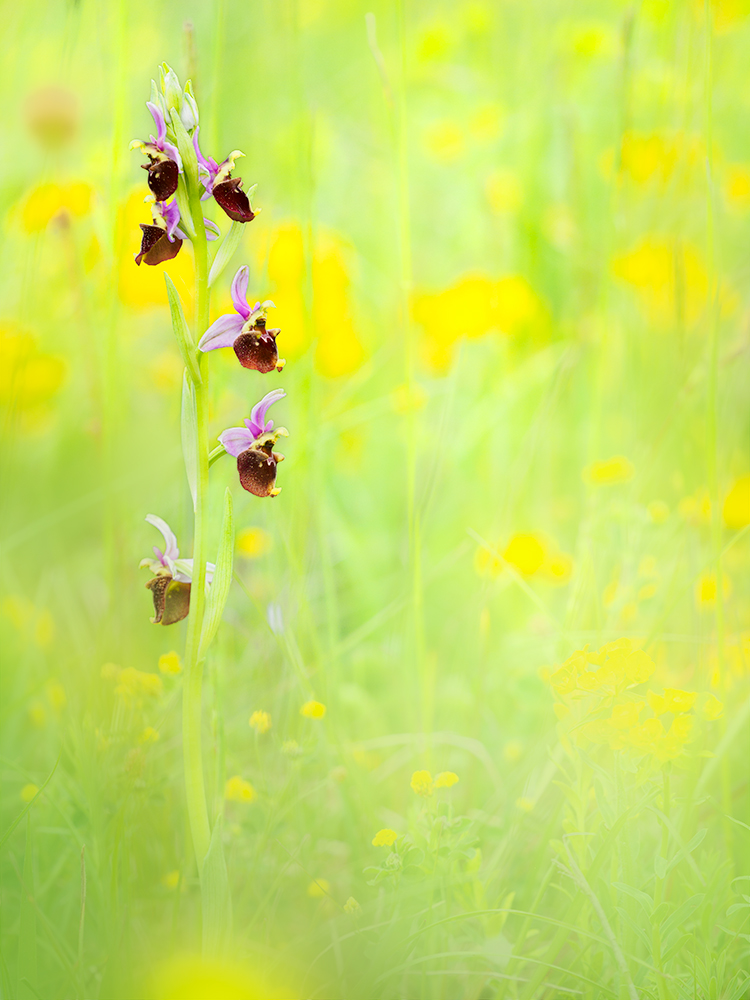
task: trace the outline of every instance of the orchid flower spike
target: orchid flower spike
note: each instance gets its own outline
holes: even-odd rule
[[[179,175],[182,170],[182,161],[177,147],[172,143],[167,141],[167,125],[164,111],[157,103],[147,102],[147,106],[153,117],[156,126],[157,136],[150,135],[150,142],[146,143],[141,140],[133,140],[130,145],[131,149],[138,148],[148,157],[150,162],[141,166],[148,171],[147,181],[149,188],[159,202],[166,201],[177,191]]]
[[[273,448],[279,436],[287,436],[288,432],[283,428],[274,428],[274,422],[265,418],[269,407],[287,395],[281,388],[270,392],[252,409],[250,418],[244,420],[244,426],[229,428],[218,437],[226,452],[237,458],[237,467],[241,485],[246,490],[259,497],[276,496],[281,490],[275,486],[277,465],[285,457],[274,452]]]
[[[169,202],[156,202],[152,207],[153,225],[140,224],[143,233],[141,249],[134,262],[139,265],[142,261],[149,265],[154,265],[173,258],[177,255],[184,240],[189,237],[179,228],[180,214],[176,199]],[[220,234],[218,227],[210,220],[203,218],[208,241],[217,240]]]
[[[198,346],[204,352],[232,346],[242,366],[266,374],[274,369],[281,371],[286,362],[279,358],[276,339],[281,329],[266,329],[266,315],[268,308],[274,307],[273,301],[257,302],[251,309],[247,299],[249,268],[243,265],[237,272],[232,283],[231,292],[235,313],[223,315],[212,324],[200,339]]]
[[[252,210],[248,194],[242,190],[243,181],[239,178],[232,179],[231,174],[234,169],[236,159],[246,155],[238,150],[232,151],[226,159],[220,164],[210,156],[206,157],[201,152],[198,141],[199,128],[193,134],[193,142],[199,165],[199,173],[205,189],[204,199],[213,194],[216,201],[230,219],[243,223],[252,221],[257,213]]]
[[[189,612],[190,592],[193,574],[193,559],[179,559],[179,551],[175,534],[164,520],[154,514],[150,514],[144,519],[160,531],[164,539],[164,549],[153,546],[154,558],[146,558],[141,561],[140,568],[148,568],[155,576],[145,585],[153,594],[155,616],[151,619],[152,623],[167,625],[175,623],[185,618]],[[212,563],[206,563],[206,584],[210,586],[216,566]]]

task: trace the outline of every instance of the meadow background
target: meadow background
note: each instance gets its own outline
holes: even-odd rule
[[[750,996],[750,392],[750,85],[750,5],[745,1],[587,0],[256,0],[5,3],[3,9],[0,289],[2,459],[0,623],[2,998],[240,999],[277,997],[484,1000],[567,996],[715,1000]],[[233,268],[249,263],[251,296],[273,298],[285,371],[264,377],[240,369],[230,351],[212,355],[212,434],[238,422],[262,393],[281,385],[288,394],[273,416],[290,430],[275,501],[242,493],[230,460],[212,470],[213,552],[225,486],[233,488],[237,525],[236,580],[206,675],[204,718],[211,813],[222,811],[235,923],[226,961],[200,963],[200,904],[184,804],[180,727],[182,624],[157,628],[139,562],[158,540],[144,515],[164,516],[189,554],[192,513],[179,443],[181,361],[171,335],[162,269],[191,303],[192,249],[162,266],[136,268],[146,185],[130,140],[150,132],[149,83],[163,59],[193,83],[201,111],[201,143],[219,159],[239,147],[238,170],[260,208],[214,298],[212,314],[227,312]],[[597,658],[568,657],[626,638]]]

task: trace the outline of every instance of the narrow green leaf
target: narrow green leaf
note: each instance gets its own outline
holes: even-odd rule
[[[695,894],[677,908],[664,922],[661,929],[661,934],[665,947],[671,943],[669,939],[673,931],[681,929],[685,930],[684,924],[705,899],[705,894]]]
[[[621,882],[612,882],[612,886],[622,892],[641,903],[650,918],[653,909],[653,901],[651,897],[644,892],[626,884]]]
[[[38,995],[34,988],[37,978],[37,957],[36,916],[34,904],[34,888],[32,854],[33,846],[30,818],[27,814],[26,829],[26,840],[23,865],[18,953],[18,984],[17,995],[20,1000],[28,1000]]]
[[[169,302],[173,330],[181,356],[192,381],[196,384],[200,384],[202,380],[197,360],[195,354],[195,346],[189,328],[185,319],[179,294],[168,274],[164,272],[165,280]]]
[[[176,198],[180,214],[180,226],[185,232],[190,239],[194,239],[196,234],[192,218],[189,196],[184,178],[180,176],[176,194]]]
[[[15,819],[0,839],[0,849],[2,848],[18,825],[40,796],[53,777],[60,759],[59,756],[52,770],[47,778],[36,794]]]
[[[176,109],[171,109],[171,125],[175,135],[184,170],[187,177],[195,190],[199,183],[198,163],[194,145]]]
[[[657,877],[661,879],[665,879],[668,869],[668,861],[660,855],[656,855],[654,859],[654,870]]]
[[[188,376],[187,369],[183,374],[183,382],[181,420],[181,433],[182,447],[186,473],[195,511],[197,500],[197,450],[198,444],[197,415],[197,403],[194,385]]]
[[[199,660],[204,657],[219,627],[231,584],[233,564],[234,536],[232,497],[230,490],[226,488],[224,509],[218,553],[213,581],[207,599],[206,612],[199,649]]]
[[[219,247],[210,269],[208,283],[210,288],[222,273],[240,244],[243,232],[243,224],[233,220],[231,227],[222,241]]]
[[[226,946],[231,935],[232,915],[231,897],[222,840],[222,817],[219,816],[213,828],[209,849],[203,861],[200,874],[202,902],[203,930],[203,954],[207,957],[219,957]]]

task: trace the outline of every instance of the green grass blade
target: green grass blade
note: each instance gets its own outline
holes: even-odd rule
[[[199,648],[199,660],[204,657],[219,627],[231,584],[233,564],[234,532],[232,496],[228,487],[225,493],[224,511],[216,567],[211,588],[208,594],[205,620]]]
[[[221,275],[240,244],[244,230],[244,224],[234,221],[219,247],[210,269],[208,283],[210,288]]]
[[[168,297],[173,330],[178,347],[184,363],[193,383],[200,384],[202,380],[197,360],[195,354],[195,346],[187,323],[185,319],[181,301],[178,292],[166,271],[164,274]]]

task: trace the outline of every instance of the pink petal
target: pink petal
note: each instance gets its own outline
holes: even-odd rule
[[[255,440],[255,436],[246,427],[234,427],[226,430],[220,435],[218,439],[225,449],[227,453],[235,457],[250,447]]]
[[[207,351],[225,347],[231,347],[239,334],[244,323],[244,319],[236,314],[225,314],[215,321],[208,329],[201,338],[198,345],[200,350]]]
[[[249,267],[243,266],[238,269],[233,280],[231,288],[231,295],[234,306],[237,312],[246,320],[250,314],[250,310],[247,301],[247,292],[249,277]]]
[[[179,558],[179,552],[176,537],[167,523],[162,519],[156,515],[148,514],[145,519],[149,523],[160,531],[164,538],[165,544],[165,548],[162,561],[171,559],[173,560]]]

